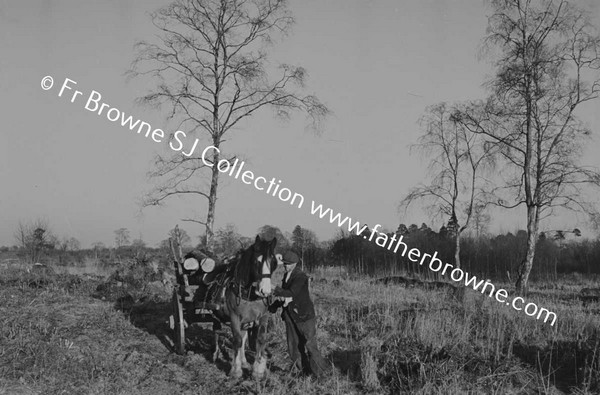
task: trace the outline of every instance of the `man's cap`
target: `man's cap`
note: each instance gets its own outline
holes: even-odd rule
[[[283,256],[282,260],[284,264],[290,265],[295,264],[299,262],[299,258],[296,253],[295,253],[291,251],[287,251]]]

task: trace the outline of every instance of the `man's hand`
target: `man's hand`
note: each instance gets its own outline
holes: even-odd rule
[[[274,299],[277,302],[283,302],[283,303],[284,308],[286,306],[291,302],[293,298],[291,297],[275,296]]]

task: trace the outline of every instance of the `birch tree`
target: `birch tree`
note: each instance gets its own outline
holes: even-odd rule
[[[496,72],[488,85],[492,95],[484,102],[476,103],[462,111],[457,111],[454,118],[472,132],[493,140],[499,148],[503,158],[502,182],[489,192],[498,205],[507,208],[525,206],[527,213],[527,245],[524,257],[519,266],[516,283],[517,292],[527,294],[529,276],[532,268],[541,219],[553,214],[557,207],[593,213],[595,209],[593,199],[586,195],[585,185],[600,185],[600,174],[596,169],[582,165],[580,159],[591,132],[579,119],[576,111],[585,103],[597,98],[600,90],[599,69],[600,36],[585,11],[566,1],[510,0],[492,0],[493,13],[489,18],[487,35],[485,39],[485,52],[494,62]]]
[[[286,118],[296,111],[306,114],[312,127],[316,129],[328,110],[315,96],[302,93],[307,75],[303,68],[284,64],[277,67],[270,66],[267,54],[270,43],[286,35],[294,21],[284,0],[178,0],[151,15],[159,34],[156,43],[140,42],[137,46],[138,54],[130,71],[131,76],[147,75],[156,81],[156,88],[139,100],[143,103],[154,105],[164,104],[170,109],[169,117],[179,121],[179,128],[186,132],[187,139],[198,136],[204,138],[213,146],[220,149],[233,128],[241,129],[246,120],[264,108],[271,107],[277,116]],[[143,206],[159,205],[173,196],[196,196],[207,204],[206,215],[199,214],[185,219],[205,226],[205,243],[209,248],[212,243],[214,221],[220,172],[215,164],[225,156],[215,149],[210,151],[211,167],[201,161],[201,152],[189,153],[182,149],[183,154],[159,155],[155,161],[155,168],[149,175],[159,180],[161,184],[144,198]]]
[[[483,176],[483,170],[493,164],[494,145],[488,143],[479,135],[473,134],[453,119],[458,107],[441,103],[428,108],[421,121],[424,133],[414,147],[422,154],[424,160],[429,161],[430,182],[414,187],[400,203],[400,207],[406,209],[413,203],[423,204],[431,212],[449,218],[448,228],[455,240],[455,267],[460,267],[460,245],[461,235],[469,227],[476,208],[480,210],[485,207],[482,192],[486,180]]]

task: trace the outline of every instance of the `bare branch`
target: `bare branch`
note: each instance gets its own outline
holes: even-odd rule
[[[220,1],[202,0],[176,0],[152,14],[152,21],[159,33],[153,42],[139,42],[136,46],[137,55],[128,73],[128,77],[149,78],[156,82],[155,87],[138,101],[144,104],[159,107],[164,106],[169,110],[168,118],[177,120],[189,138],[204,138],[220,150],[227,132],[262,109],[271,107],[279,117],[286,118],[297,111],[307,115],[310,128],[318,132],[330,110],[313,95],[304,93],[306,72],[302,67],[283,65],[276,70],[270,66],[266,51],[272,42],[288,33],[293,22],[285,0]],[[216,167],[209,168],[199,159],[200,152],[193,152],[188,156],[158,157],[155,161],[156,169],[149,174],[162,182],[154,191],[146,196],[143,204],[150,205],[162,204],[168,198],[179,195],[197,195],[208,199],[206,226],[207,238],[211,238],[218,187],[219,173]],[[199,188],[197,180],[206,176],[207,188]],[[214,162],[219,160],[219,154],[215,151],[210,159]],[[209,174],[198,170],[211,170]]]

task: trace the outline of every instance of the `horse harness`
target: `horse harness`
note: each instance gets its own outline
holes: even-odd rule
[[[232,290],[237,299],[236,303],[239,305],[242,300],[254,302],[260,299],[267,301],[267,298],[258,295],[258,282],[264,278],[271,278],[271,273],[267,274],[261,273],[260,279],[247,286],[243,285],[239,282],[235,280],[235,264],[228,262],[228,268],[222,272],[217,274],[210,282],[205,282],[206,286],[205,301],[210,302],[219,300],[219,294],[228,288]],[[240,258],[239,253],[234,259],[239,260]],[[271,300],[270,296],[268,299]]]

